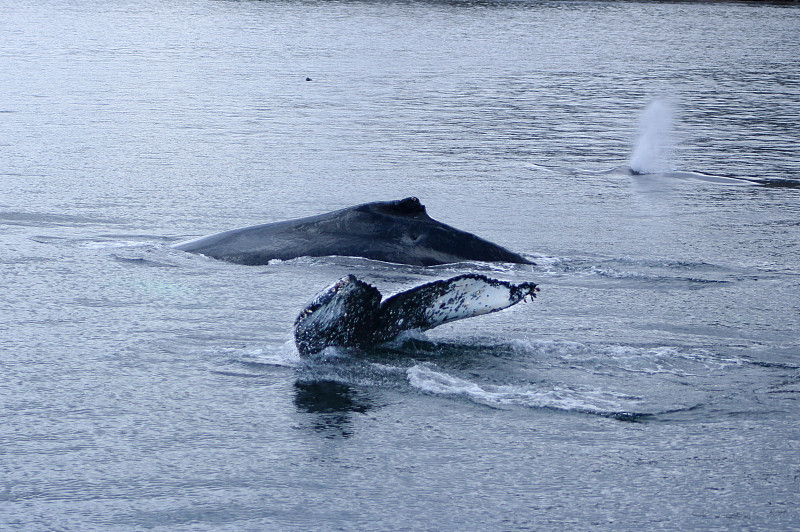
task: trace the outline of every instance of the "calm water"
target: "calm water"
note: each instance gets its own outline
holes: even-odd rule
[[[261,530],[796,529],[800,524],[800,189],[751,185],[750,178],[789,186],[800,181],[800,7],[732,3],[474,2],[25,2],[13,0],[0,4],[0,358],[0,528],[28,530]],[[428,269],[344,258],[302,259],[259,267],[236,266],[174,251],[170,244],[207,233],[410,195],[419,196],[433,217],[528,255],[537,266],[463,264]],[[315,292],[351,272],[388,293],[437,278],[473,271],[542,285],[539,299],[505,312],[452,324],[374,351],[300,360],[291,341],[291,322]],[[633,177],[628,165],[656,173]]]

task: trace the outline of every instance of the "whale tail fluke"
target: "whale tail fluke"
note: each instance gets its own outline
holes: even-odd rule
[[[394,295],[383,301],[379,315],[379,326],[378,335],[389,340],[403,331],[416,329],[427,330],[453,321],[495,312],[512,306],[529,296],[533,299],[538,288],[534,283],[524,283],[517,285],[504,281],[495,280],[482,275],[467,274],[448,279],[431,282]]]
[[[313,354],[330,346],[345,347],[361,347],[390,341],[406,330],[427,330],[453,321],[495,312],[509,307],[534,296],[539,289],[535,283],[514,284],[475,274],[467,274],[425,284],[393,295],[379,304],[380,294],[377,289],[350,275],[318,294],[300,314],[295,323],[295,340],[301,355]]]

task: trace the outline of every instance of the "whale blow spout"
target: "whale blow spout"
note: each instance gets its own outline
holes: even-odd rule
[[[667,103],[657,99],[645,109],[640,118],[639,136],[629,162],[630,173],[637,175],[660,173],[669,170],[666,159],[670,150],[673,124],[673,108]]]

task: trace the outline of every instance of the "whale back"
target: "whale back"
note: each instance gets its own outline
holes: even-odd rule
[[[368,203],[306,218],[253,226],[225,232],[176,245],[178,249],[240,264],[255,265],[265,264],[274,259],[287,260],[302,256],[351,256],[396,263],[426,266],[465,261],[487,261],[529,263],[526,259],[495,244],[437,221],[430,217],[418,199],[411,197],[400,200]]]

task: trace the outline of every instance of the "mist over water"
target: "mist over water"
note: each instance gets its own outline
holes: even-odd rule
[[[629,169],[635,173],[643,174],[667,172],[674,169],[672,160],[674,141],[674,108],[667,100],[655,100],[643,111],[639,119],[638,137],[629,162]]]

